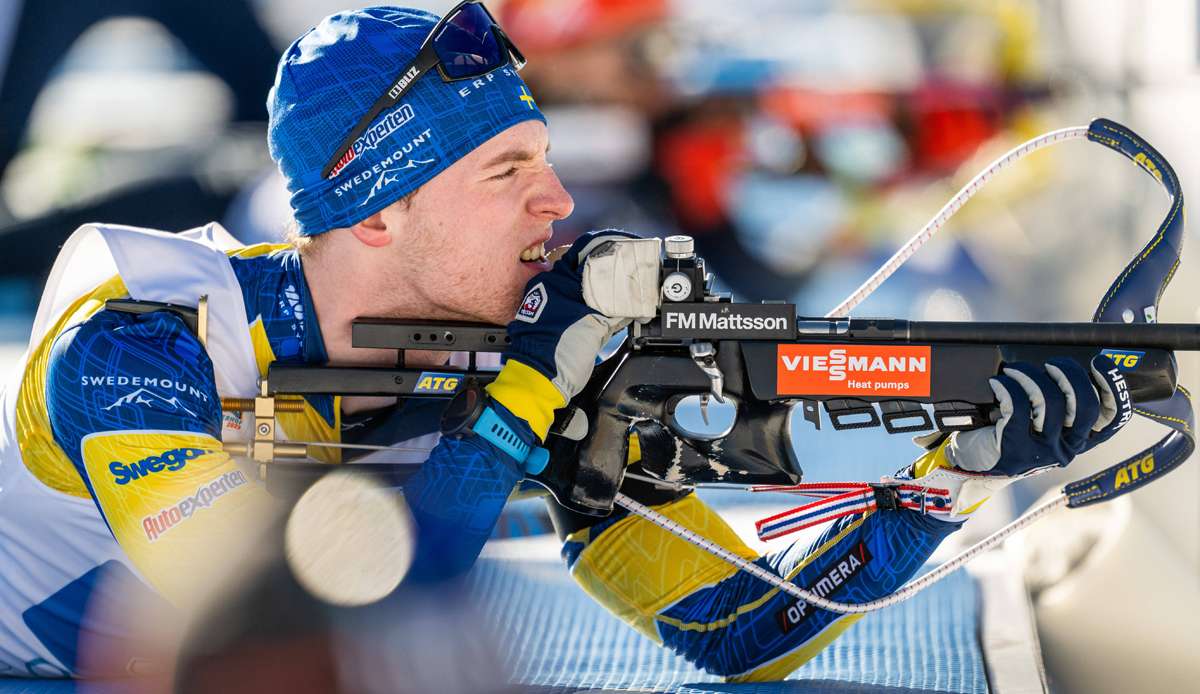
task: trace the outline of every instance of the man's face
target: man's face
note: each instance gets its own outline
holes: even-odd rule
[[[410,296],[396,298],[405,305],[419,299],[425,318],[455,318],[503,324],[511,320],[530,277],[550,267],[545,262],[522,260],[522,256],[540,258],[543,244],[550,240],[552,223],[569,215],[575,205],[545,157],[549,147],[546,126],[539,121],[525,121],[496,135],[422,186],[409,205],[395,204],[383,210],[383,221],[394,234],[390,251],[395,254],[395,273],[383,291],[406,291]]]

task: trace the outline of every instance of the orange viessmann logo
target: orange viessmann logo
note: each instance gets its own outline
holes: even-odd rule
[[[927,397],[930,393],[931,348],[927,346],[883,346],[820,344],[779,344],[777,350],[777,391],[779,395],[861,395]]]

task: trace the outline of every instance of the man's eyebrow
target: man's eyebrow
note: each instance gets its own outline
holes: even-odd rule
[[[485,163],[482,168],[487,169],[506,163],[515,162],[524,162],[531,161],[537,157],[537,154],[530,150],[522,149],[510,149],[494,157]],[[544,152],[548,154],[550,150],[550,146],[548,143]]]

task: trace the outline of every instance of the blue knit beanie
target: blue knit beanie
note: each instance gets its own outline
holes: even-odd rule
[[[373,7],[329,16],[294,42],[283,55],[267,103],[269,114],[268,141],[270,152],[286,180],[300,234],[313,235],[359,222],[413,191],[487,140],[521,121],[545,119],[515,69],[506,66],[478,79],[444,82],[436,69],[422,75],[398,105],[383,112],[353,145],[352,153],[327,180],[320,175],[339,143],[413,59],[439,18],[424,11],[394,7]]]

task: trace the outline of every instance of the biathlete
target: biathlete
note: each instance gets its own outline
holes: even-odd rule
[[[526,472],[546,463],[540,445],[555,415],[586,384],[602,345],[633,321],[653,317],[658,304],[659,241],[616,231],[587,233],[554,265],[543,260],[554,222],[570,215],[574,203],[549,164],[546,120],[518,73],[522,56],[481,3],[465,1],[442,18],[413,9],[376,7],[329,16],[285,50],[268,100],[270,153],[287,181],[298,239],[293,244],[240,247],[215,224],[180,236],[108,225],[85,226],[64,246],[42,297],[28,350],[3,390],[0,447],[0,675],[77,675],[81,633],[104,633],[84,612],[102,577],[124,576],[136,600],[181,600],[213,567],[191,550],[205,539],[243,531],[273,499],[223,448],[223,442],[247,440],[250,422],[220,409],[221,397],[253,397],[269,363],[391,365],[394,352],[351,348],[351,321],[360,316],[472,320],[508,325],[511,345],[479,408],[443,436],[438,418],[401,403],[349,397],[307,396],[302,411],[277,416],[284,438],[348,443],[383,431],[425,463],[402,488],[419,530],[412,580],[457,576],[471,566],[504,505]],[[825,646],[857,618],[799,607],[790,597],[638,518],[618,511],[598,521],[554,509],[568,568],[584,590],[630,625],[709,671],[736,680],[781,679]],[[1040,367],[1014,365],[991,381],[1004,416],[993,426],[948,437],[901,471],[910,478],[937,476],[941,487],[986,476],[992,488],[1037,469],[1064,465],[1119,427],[1110,383],[1070,363]],[[978,504],[945,519],[899,508],[840,518],[813,544],[758,557],[696,496],[667,494],[629,484],[624,490],[674,520],[801,585],[812,586],[836,572],[835,600],[858,602],[886,595],[906,581]],[[212,315],[202,336],[178,310],[131,311],[105,302],[121,298],[193,306],[205,295]],[[408,353],[408,364],[442,365],[445,353]]]

